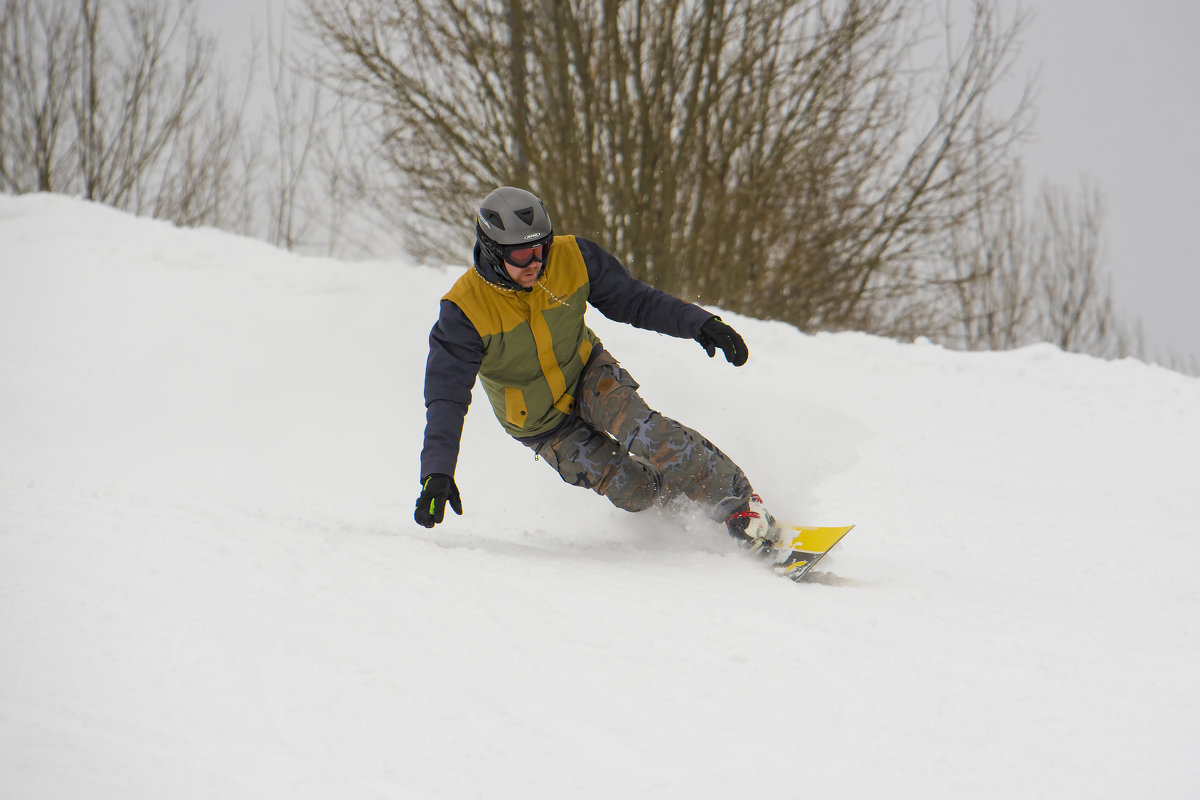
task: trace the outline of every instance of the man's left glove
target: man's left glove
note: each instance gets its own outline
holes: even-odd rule
[[[431,528],[444,520],[445,508],[447,501],[456,514],[462,515],[462,506],[459,491],[452,477],[441,473],[433,473],[423,479],[421,493],[416,502],[414,518],[417,523],[427,528]]]
[[[707,351],[710,358],[714,356],[717,348],[721,349],[729,362],[739,367],[745,364],[748,358],[748,349],[742,337],[733,329],[721,321],[719,317],[712,317],[704,323],[695,339]]]

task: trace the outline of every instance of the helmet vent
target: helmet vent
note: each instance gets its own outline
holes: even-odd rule
[[[501,215],[496,211],[492,209],[481,209],[481,216],[486,222],[500,230],[506,230]]]
[[[523,222],[527,225],[531,225],[533,222],[535,212],[533,207],[528,207],[526,208],[514,211],[515,215]]]

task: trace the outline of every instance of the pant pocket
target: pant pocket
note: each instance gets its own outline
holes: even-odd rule
[[[621,388],[636,390],[641,386],[606,350],[595,358],[589,365],[580,383],[580,392],[576,402],[583,402],[593,406],[600,404],[611,394]]]

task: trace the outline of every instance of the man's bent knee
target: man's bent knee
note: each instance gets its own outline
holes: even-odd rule
[[[639,460],[626,457],[617,467],[595,490],[605,496],[617,507],[632,512],[642,511],[662,501],[661,495],[662,477],[652,466]]]

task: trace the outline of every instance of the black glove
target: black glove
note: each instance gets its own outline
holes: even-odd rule
[[[414,518],[417,523],[427,528],[431,528],[443,521],[447,500],[456,514],[462,515],[462,506],[459,491],[452,477],[441,473],[432,473],[423,480],[421,493],[417,500]]]
[[[707,352],[709,357],[713,357],[717,348],[721,349],[729,362],[739,367],[745,364],[748,358],[748,349],[742,337],[733,329],[721,321],[719,317],[713,317],[706,321],[702,326],[699,333],[695,338]]]

